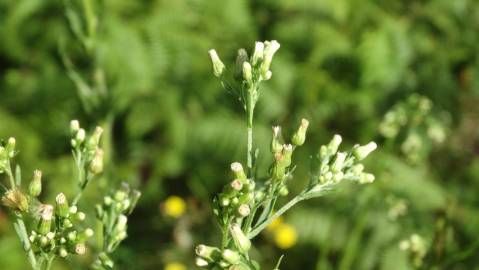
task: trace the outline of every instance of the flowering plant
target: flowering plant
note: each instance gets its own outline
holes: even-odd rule
[[[71,201],[64,193],[60,193],[56,196],[54,205],[44,203],[40,198],[42,191],[42,172],[38,170],[33,171],[33,177],[26,191],[22,189],[22,176],[20,166],[16,165],[15,170],[12,169],[12,162],[17,153],[16,148],[16,140],[10,137],[6,143],[0,143],[0,174],[5,174],[9,180],[9,184],[2,197],[2,204],[11,209],[14,220],[14,228],[21,241],[31,266],[33,270],[50,269],[54,260],[59,257],[64,258],[70,255],[83,255],[86,251],[87,240],[94,234],[94,230],[86,225],[87,221],[91,221],[84,212],[80,211],[78,204],[86,187],[94,179],[103,172],[103,151],[100,146],[100,139],[103,131],[102,127],[97,127],[93,133],[88,136],[85,130],[81,128],[78,121],[74,120],[70,125],[72,136],[71,142],[73,155],[76,167],[76,180],[79,188]],[[133,211],[140,195],[136,190],[131,191],[128,185],[124,184],[121,189],[113,193],[113,200],[110,196],[105,197],[103,205],[97,205],[97,216],[103,225],[103,236],[104,242],[102,251],[93,265],[95,269],[113,269],[113,262],[108,256],[126,236],[126,229],[127,215]]]
[[[348,151],[338,151],[343,138],[339,135],[335,135],[329,143],[320,147],[319,151],[311,157],[311,168],[309,182],[305,188],[284,205],[277,207],[278,197],[288,195],[288,183],[293,177],[295,167],[292,163],[294,151],[305,143],[306,135],[309,124],[308,120],[302,119],[298,128],[288,141],[284,143],[280,126],[275,126],[272,131],[271,150],[272,159],[266,181],[259,181],[258,170],[256,162],[258,151],[253,149],[253,119],[255,106],[260,96],[260,84],[272,78],[271,63],[274,55],[280,47],[279,42],[274,41],[256,42],[254,50],[250,58],[244,49],[239,49],[235,68],[230,73],[214,49],[209,51],[213,66],[213,74],[220,79],[222,86],[239,97],[245,111],[247,128],[247,145],[246,168],[239,162],[231,163],[232,180],[224,186],[223,191],[215,196],[213,203],[213,211],[222,232],[221,244],[217,247],[200,244],[196,248],[196,265],[205,269],[228,269],[232,270],[247,269],[260,269],[259,264],[248,255],[252,245],[251,240],[276,219],[299,202],[324,195],[342,181],[347,180],[364,184],[374,182],[374,175],[364,172],[364,167],[360,162],[377,148],[376,144],[372,142],[362,146],[356,145]],[[279,268],[280,260],[275,268]]]

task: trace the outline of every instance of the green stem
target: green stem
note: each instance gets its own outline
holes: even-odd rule
[[[226,248],[228,244],[229,227],[230,225],[231,219],[228,219],[228,220],[224,227],[223,226],[222,235],[221,248],[222,250]]]
[[[251,91],[248,91],[247,105],[246,109],[247,117],[247,158],[248,176],[252,178],[253,172],[253,124],[254,108],[253,99],[251,95]]]
[[[257,226],[248,234],[248,238],[252,239],[256,236],[272,222],[277,218],[283,214],[293,206],[306,198],[304,195],[305,195],[305,193],[301,193],[295,197],[282,207],[276,212],[271,216],[263,222]]]
[[[18,213],[16,213],[16,221],[14,225],[15,230],[23,245],[23,247],[27,255],[29,262],[34,270],[39,270],[39,267],[37,263],[35,255],[31,247],[26,228],[25,223],[24,223],[22,214]]]
[[[54,256],[50,256],[48,257],[47,257],[46,261],[46,265],[44,269],[45,270],[50,270],[51,267],[54,259],[56,257]]]

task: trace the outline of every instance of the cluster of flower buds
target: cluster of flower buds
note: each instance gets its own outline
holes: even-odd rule
[[[89,136],[86,135],[86,131],[82,128],[77,120],[72,120],[70,123],[70,129],[72,137],[71,144],[74,149],[75,157],[76,159],[81,161],[88,169],[89,173],[93,174],[93,175],[101,173],[103,170],[103,164],[104,154],[103,150],[99,146],[100,140],[103,130],[101,127],[97,126],[93,133]]]
[[[377,148],[376,143],[372,142],[362,146],[358,145],[355,145],[350,152],[343,152],[337,150],[342,141],[341,135],[335,135],[328,145],[321,146],[318,155],[319,167],[318,165],[319,172],[316,179],[319,184],[337,183],[345,179],[346,180],[356,181],[363,184],[373,182],[375,178],[372,174],[363,172],[364,168],[360,161],[367,157],[369,154]]]
[[[271,180],[275,183],[279,183],[279,195],[288,195],[288,190],[284,183],[287,178],[292,162],[292,158],[293,152],[296,147],[304,144],[306,137],[306,133],[310,122],[306,119],[302,119],[299,127],[296,132],[292,135],[291,140],[291,144],[283,144],[281,140],[281,127],[277,126],[273,126],[273,134],[271,144],[271,151],[273,155],[274,161],[270,168],[270,172]]]
[[[236,79],[243,80],[250,86],[254,83],[264,80],[269,80],[272,75],[270,68],[273,57],[276,52],[280,48],[280,44],[275,40],[271,41],[259,42],[255,42],[255,47],[251,58],[249,58],[247,52],[243,49],[239,49],[236,64],[236,68],[235,75]],[[221,77],[225,70],[225,66],[214,49],[210,49],[209,53],[213,66],[213,72],[216,77]]]
[[[94,263],[95,269],[112,269],[113,265],[113,261],[109,258],[108,253],[113,252],[116,248],[127,236],[127,223],[128,219],[127,216],[131,214],[135,207],[141,195],[141,193],[137,190],[132,190],[127,183],[122,183],[121,187],[110,194],[104,197],[102,204],[96,205],[96,215],[103,225],[103,233],[105,240],[104,254],[103,252]]]
[[[246,110],[253,110],[259,96],[259,84],[263,81],[268,80],[273,76],[270,68],[273,57],[276,52],[280,47],[280,44],[275,40],[270,41],[257,42],[250,58],[245,49],[239,49],[234,70],[231,81],[228,76],[225,76],[226,70],[225,66],[214,49],[209,50],[209,54],[213,65],[213,72],[216,77],[220,78],[223,84],[226,88],[230,88],[234,85],[236,85],[235,90],[239,89],[240,97]]]
[[[9,160],[15,156],[16,152],[15,148],[16,142],[15,138],[11,137],[10,137],[6,143],[0,143],[0,174],[6,172],[4,171],[8,169]]]
[[[233,180],[224,187],[222,192],[218,196],[218,203],[221,208],[221,212],[222,216],[234,216],[238,218],[242,218],[248,216],[251,210],[251,207],[255,200],[255,182],[247,178],[242,165],[238,162],[231,163],[231,170],[234,176],[234,180]]]
[[[399,243],[399,247],[401,250],[410,252],[410,257],[415,267],[421,267],[423,263],[423,260],[427,252],[427,248],[425,240],[420,236],[417,234],[413,234],[407,239],[403,240]]]
[[[407,156],[410,161],[418,161],[423,154],[427,153],[427,149],[430,141],[438,144],[444,142],[446,135],[445,119],[439,119],[431,113],[432,107],[432,102],[426,97],[414,94],[408,97],[408,99],[393,106],[391,110],[386,113],[379,127],[380,134],[389,139],[404,138],[401,144],[401,151]]]
[[[194,263],[199,267],[205,269],[217,269],[240,270],[246,270],[251,268],[247,266],[247,262],[242,255],[247,253],[251,246],[251,242],[243,232],[238,224],[232,224],[230,227],[230,232],[234,242],[234,247],[230,248],[226,248],[222,250],[216,247],[207,246],[202,244],[197,246],[195,250],[197,257]]]
[[[34,249],[40,253],[51,254],[55,254],[61,257],[65,257],[71,254],[81,255],[85,253],[86,249],[85,243],[94,233],[90,227],[83,230],[78,229],[78,223],[83,222],[86,216],[84,212],[78,211],[77,206],[69,206],[66,196],[62,193],[56,196],[56,202],[55,206],[47,204],[41,204],[38,208],[39,220],[36,229],[31,232],[29,239]]]

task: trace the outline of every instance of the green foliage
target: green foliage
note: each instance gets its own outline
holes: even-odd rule
[[[242,132],[245,127],[242,109],[211,77],[206,51],[216,45],[226,63],[234,60],[235,47],[248,47],[253,40],[277,39],[285,49],[275,57],[274,77],[262,89],[262,98],[256,106],[255,138],[260,154],[269,152],[270,126],[275,122],[293,128],[305,115],[314,125],[308,129],[309,146],[298,148],[295,155],[297,181],[288,183],[289,194],[297,194],[307,183],[309,157],[334,134],[341,133],[345,146],[375,138],[380,147],[375,160],[364,163],[376,176],[376,181],[357,195],[356,188],[345,185],[329,196],[299,205],[284,221],[295,226],[298,236],[296,245],[286,251],[275,247],[275,233],[266,232],[257,237],[250,255],[263,266],[273,269],[276,263],[264,259],[286,254],[280,269],[336,269],[350,265],[355,269],[412,269],[409,253],[399,250],[399,243],[414,234],[420,235],[431,248],[424,258],[423,268],[470,269],[476,267],[477,239],[479,219],[477,215],[478,161],[477,157],[479,76],[477,18],[479,8],[475,0],[384,1],[308,0],[223,1],[215,0],[176,1],[92,1],[97,24],[93,54],[86,51],[73,32],[65,11],[65,1],[0,0],[0,138],[15,136],[22,151],[17,157],[24,173],[43,168],[42,199],[51,202],[59,192],[76,190],[69,180],[74,173],[69,154],[69,135],[64,125],[72,118],[79,118],[84,123],[99,123],[104,128],[105,174],[118,183],[125,180],[141,187],[145,194],[128,225],[129,236],[112,256],[119,269],[159,269],[171,262],[191,263],[193,243],[219,241],[213,233],[208,201],[219,192],[229,176],[228,162],[242,158],[246,142]],[[446,127],[446,140],[441,144],[431,143],[424,125],[418,129],[424,147],[417,161],[411,162],[400,148],[405,139],[401,135],[390,142],[381,135],[379,127],[387,112],[408,101],[413,93],[428,98],[433,106],[428,115]],[[86,111],[62,58],[69,58],[76,71],[89,86],[94,85],[94,67],[102,67],[109,95],[91,110]],[[21,247],[3,207],[0,216],[0,249],[4,255],[0,260],[1,269],[27,269]],[[188,213],[177,219],[165,219],[158,210],[158,202],[173,193],[186,199]],[[85,209],[94,209],[93,204],[107,184],[101,176],[84,194]],[[318,230],[328,241],[306,235],[301,228],[315,219],[335,230],[327,233]],[[83,32],[86,28],[81,1],[71,0],[72,9],[77,15]],[[407,206],[404,213],[391,220],[390,213],[401,200]],[[88,262],[74,260],[68,265],[59,262],[54,267],[67,270]],[[268,155],[261,154],[257,162],[259,168],[266,168],[271,161]],[[347,243],[349,238],[360,239],[360,250]],[[359,226],[362,215],[368,217],[364,225]]]

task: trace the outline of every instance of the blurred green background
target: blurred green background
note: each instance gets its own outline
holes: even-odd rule
[[[15,135],[20,152],[18,159],[26,175],[36,168],[44,170],[47,202],[60,190],[74,190],[68,128],[71,118],[91,128],[98,124],[105,127],[110,169],[105,177],[89,186],[84,206],[89,210],[106,186],[128,181],[141,190],[144,195],[129,222],[129,237],[114,255],[119,269],[193,269],[193,249],[197,243],[216,244],[219,238],[211,213],[211,199],[229,179],[228,164],[245,158],[246,134],[242,108],[233,96],[224,91],[211,73],[208,49],[215,48],[225,63],[233,63],[238,47],[252,48],[256,40],[277,39],[282,45],[272,65],[273,78],[264,85],[256,113],[255,142],[260,151],[260,164],[267,166],[271,124],[280,124],[286,132],[293,132],[302,116],[311,121],[306,147],[299,150],[297,180],[291,182],[291,195],[300,190],[307,174],[308,157],[337,132],[342,135],[346,145],[376,140],[380,148],[366,162],[377,177],[373,185],[344,185],[332,195],[303,203],[255,240],[253,255],[265,269],[272,269],[279,256],[286,255],[280,269],[414,269],[414,255],[400,248],[400,242],[417,233],[423,240],[427,251],[422,260],[424,269],[479,269],[479,139],[479,3],[474,0],[416,0],[390,1],[368,0],[191,0],[91,1],[98,26],[91,40],[82,45],[78,37],[89,26],[83,17],[82,1],[22,0],[0,0],[0,139]],[[0,269],[27,269],[25,257],[4,207],[0,211]],[[56,261],[54,269],[85,269],[91,257],[88,253],[82,260]]]

